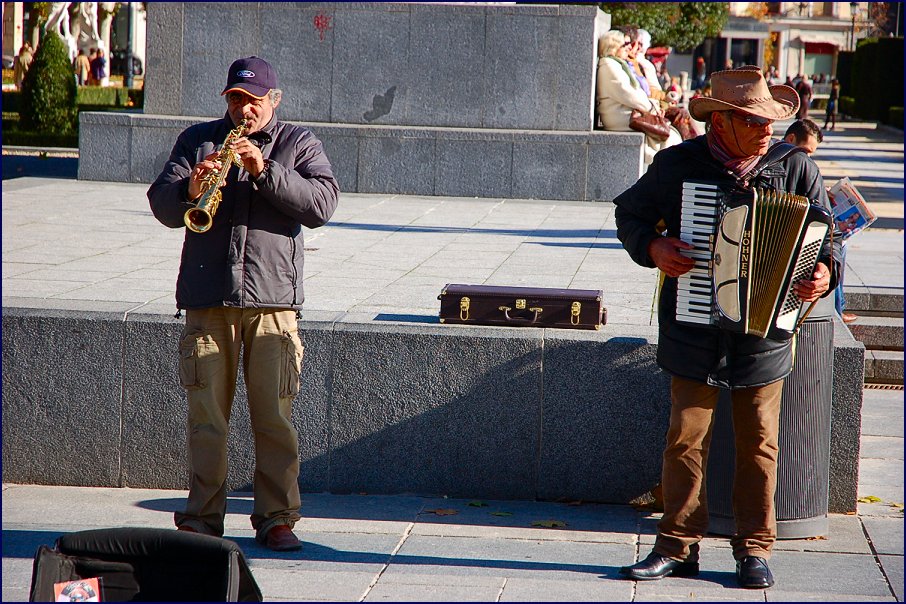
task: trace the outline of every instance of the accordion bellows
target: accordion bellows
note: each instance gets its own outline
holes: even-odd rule
[[[811,275],[814,270],[821,247],[833,224],[830,213],[802,196],[765,189],[741,189],[722,183],[686,181],[683,190],[680,238],[696,247],[686,254],[696,260],[695,269],[678,278],[676,321],[687,323],[717,325],[728,330],[781,340],[790,338],[795,333],[802,305],[792,288],[796,282]]]

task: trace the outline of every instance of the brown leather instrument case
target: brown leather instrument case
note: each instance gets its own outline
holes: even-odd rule
[[[454,324],[581,329],[599,329],[606,321],[606,311],[602,302],[602,290],[592,290],[456,284],[446,284],[438,298],[441,302],[440,322]]]

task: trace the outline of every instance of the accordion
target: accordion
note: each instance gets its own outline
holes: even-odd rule
[[[727,330],[780,340],[790,339],[795,333],[802,305],[792,288],[796,282],[813,274],[821,247],[833,224],[832,214],[820,206],[812,204],[806,197],[765,189],[742,189],[726,183],[687,181],[683,183],[680,239],[695,247],[681,252],[695,261],[694,269],[677,278],[676,320],[681,323],[716,326]]]

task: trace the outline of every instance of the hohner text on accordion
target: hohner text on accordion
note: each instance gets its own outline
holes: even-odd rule
[[[832,224],[830,214],[804,197],[765,189],[749,190],[722,183],[687,181],[683,185],[680,238],[695,247],[681,252],[696,261],[694,268],[677,279],[676,321],[704,325],[718,325],[729,330],[782,339],[791,337],[802,305],[791,288],[794,282],[807,276],[814,268],[820,247]]]

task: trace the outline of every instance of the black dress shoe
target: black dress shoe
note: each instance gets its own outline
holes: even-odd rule
[[[691,577],[699,574],[699,566],[697,562],[677,561],[652,552],[643,560],[634,565],[620,568],[619,574],[634,580],[653,580],[660,579],[666,576],[685,577]]]
[[[747,556],[737,561],[736,570],[737,580],[740,586],[744,588],[762,589],[771,587],[774,583],[774,579],[765,559],[753,556]]]

